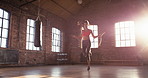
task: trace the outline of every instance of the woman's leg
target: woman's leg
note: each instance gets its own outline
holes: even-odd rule
[[[87,48],[87,60],[88,66],[87,70],[89,71],[90,70],[90,66],[91,56],[91,51],[90,53],[91,49],[90,46],[91,48],[91,43],[92,42],[88,41]]]
[[[83,56],[85,56],[86,58],[87,54],[87,46],[86,41],[83,41],[82,44],[82,48]]]

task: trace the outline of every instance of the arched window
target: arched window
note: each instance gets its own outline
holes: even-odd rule
[[[8,46],[8,35],[9,33],[8,34],[9,30],[9,26],[10,18],[10,14],[6,11],[2,9],[0,9],[0,47],[7,48]]]
[[[58,29],[53,27],[52,30],[52,52],[63,52],[63,33]]]
[[[35,27],[35,20],[29,19],[27,21],[27,30],[26,43],[26,49],[29,50],[40,50],[40,47],[35,47],[34,45],[34,41],[35,31],[34,33]],[[42,45],[42,22],[41,24],[40,32],[41,36],[40,34],[41,43],[41,47]]]

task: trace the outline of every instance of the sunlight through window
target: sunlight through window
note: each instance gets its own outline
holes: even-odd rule
[[[115,46],[118,47],[127,47],[136,46],[135,39],[135,33],[134,22],[132,21],[124,21],[126,22],[121,22],[115,23],[115,39],[116,43]]]
[[[142,41],[146,43],[147,45],[148,39],[148,18],[144,18],[146,19],[140,19],[138,23],[137,24],[137,29],[136,29],[138,33],[138,36],[141,40]]]
[[[35,47],[34,45],[34,41],[35,31],[34,33],[35,27],[35,20],[29,19],[27,21],[27,30],[26,43],[26,49],[31,50],[40,50],[40,47]],[[40,32],[41,36],[40,34],[41,43],[41,47],[42,45],[42,22],[41,24]]]
[[[63,33],[58,29],[53,27],[52,30],[52,52],[62,52],[63,50]]]
[[[91,34],[90,36],[91,46],[91,48],[98,48],[98,36],[97,38],[93,38]],[[98,26],[96,25],[90,25],[89,24],[88,29],[91,29],[94,35],[97,36],[98,34]]]
[[[115,78],[140,78],[138,74],[139,74],[139,71],[136,69],[131,69],[133,70],[127,69],[121,69],[117,71],[117,76],[116,74],[117,77]],[[127,74],[127,72],[128,72],[128,73]]]
[[[2,9],[0,9],[0,47],[7,48],[8,44],[8,38],[9,26],[9,22],[10,18],[9,17],[9,13]]]

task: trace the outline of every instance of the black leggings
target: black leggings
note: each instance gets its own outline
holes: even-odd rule
[[[83,40],[82,43],[82,49],[84,54],[87,54],[90,50],[91,44],[90,40]]]

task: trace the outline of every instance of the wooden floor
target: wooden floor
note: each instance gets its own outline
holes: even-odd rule
[[[92,65],[90,71],[87,71],[87,66],[85,65],[50,65],[48,66],[44,66],[28,67],[14,67],[4,68],[0,68],[0,78],[148,78],[148,67],[146,66],[104,66],[96,65]]]

